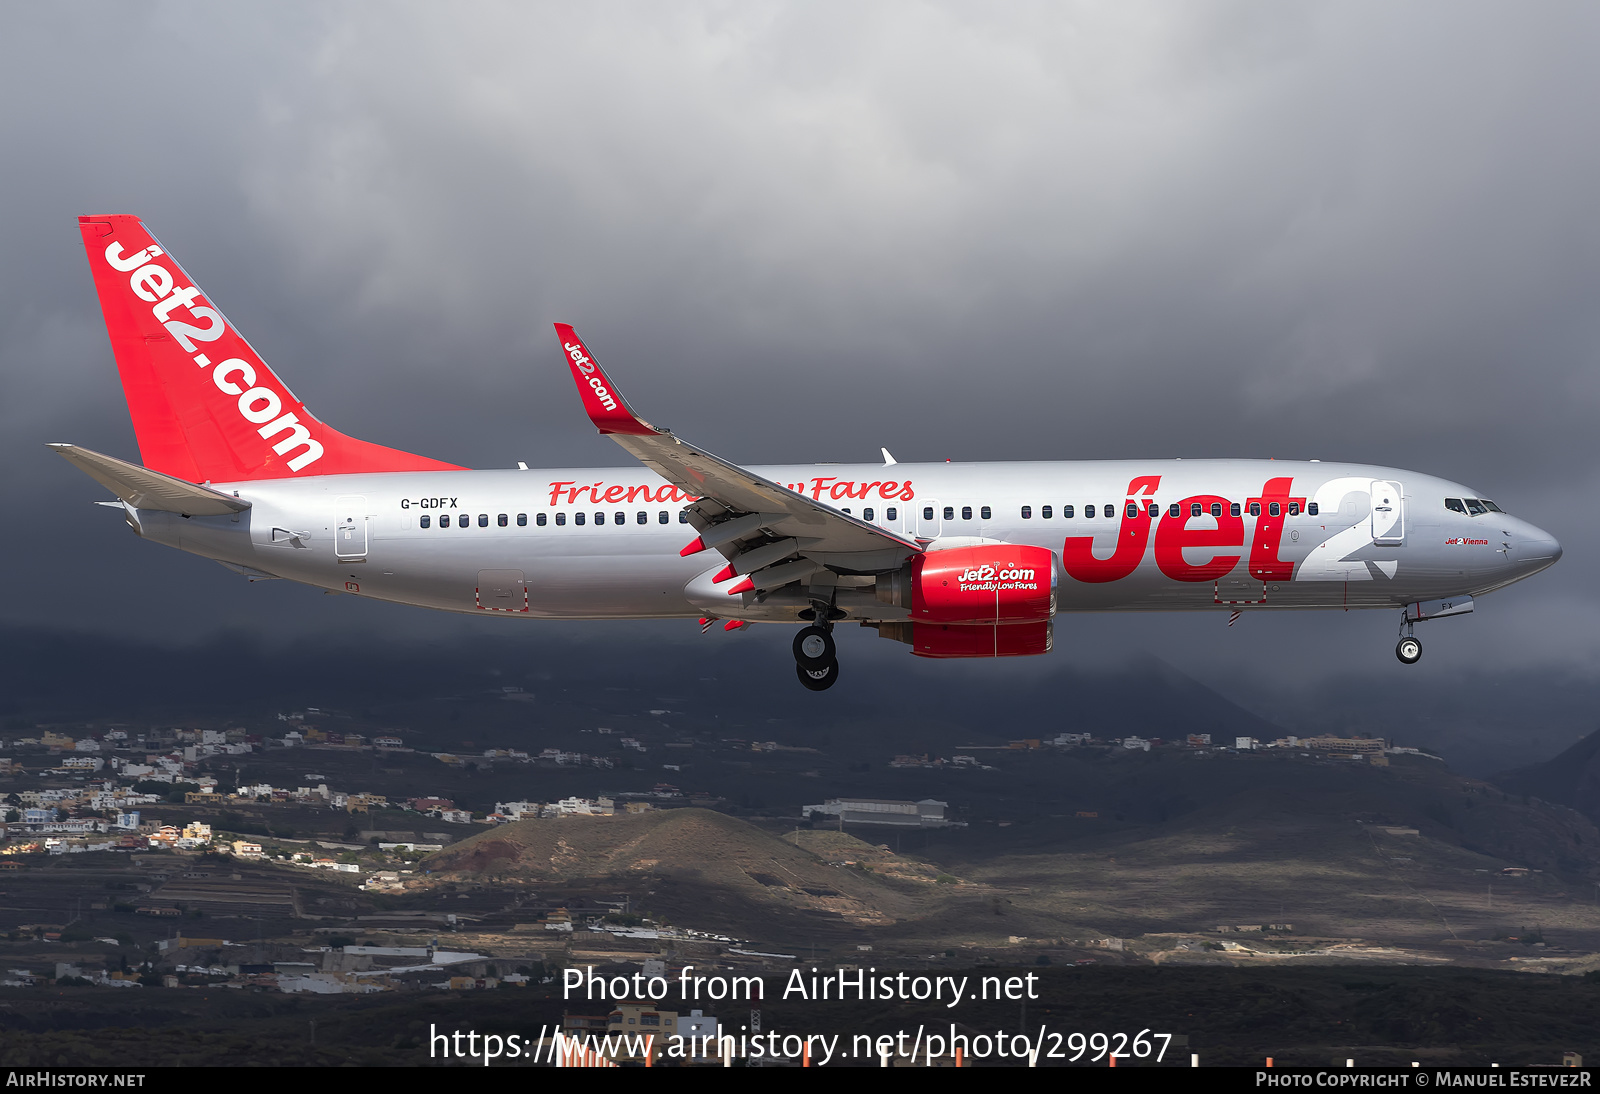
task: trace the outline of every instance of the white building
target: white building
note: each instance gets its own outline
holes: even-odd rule
[[[942,827],[952,824],[945,815],[949,803],[930,799],[915,801],[859,798],[836,798],[819,805],[805,805],[801,815],[815,819],[819,817],[838,817],[842,824],[856,824],[904,827]]]

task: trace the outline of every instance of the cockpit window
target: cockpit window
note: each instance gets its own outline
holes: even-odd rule
[[[1471,498],[1465,500],[1469,513],[1474,516],[1483,515],[1489,511],[1479,499]]]
[[[1466,507],[1462,500],[1457,498],[1445,498],[1444,503],[1446,509],[1452,511],[1466,515]]]
[[[1500,513],[1505,512],[1492,501],[1488,499],[1480,499],[1482,504],[1491,512]]]

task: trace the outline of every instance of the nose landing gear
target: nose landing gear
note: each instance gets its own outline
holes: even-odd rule
[[[1413,636],[1414,620],[1407,614],[1403,619],[1400,630],[1401,636],[1397,644],[1395,652],[1400,662],[1407,665],[1415,664],[1420,660],[1422,649],[1420,641]]]

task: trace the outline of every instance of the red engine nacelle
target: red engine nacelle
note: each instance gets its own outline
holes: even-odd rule
[[[1056,610],[1056,567],[1054,553],[1043,547],[1009,544],[991,544],[928,552],[913,559],[911,578],[911,620],[916,623],[961,624],[1020,624],[1048,622]]]
[[[910,626],[912,651],[917,656],[940,659],[1027,656],[1049,653],[1052,643],[1052,624],[1048,622],[1006,625],[948,625],[915,623]]]

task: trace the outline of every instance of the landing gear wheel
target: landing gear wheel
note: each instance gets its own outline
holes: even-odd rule
[[[1396,656],[1404,664],[1410,665],[1417,663],[1420,659],[1422,650],[1420,642],[1415,637],[1407,636],[1401,638],[1396,647]]]
[[[821,626],[812,625],[804,628],[796,635],[793,644],[793,652],[797,663],[802,669],[817,670],[836,660],[836,650],[835,643],[830,632]]]
[[[825,665],[813,669],[797,663],[796,668],[798,677],[803,686],[812,691],[823,691],[832,687],[838,680],[838,661],[829,660]]]

